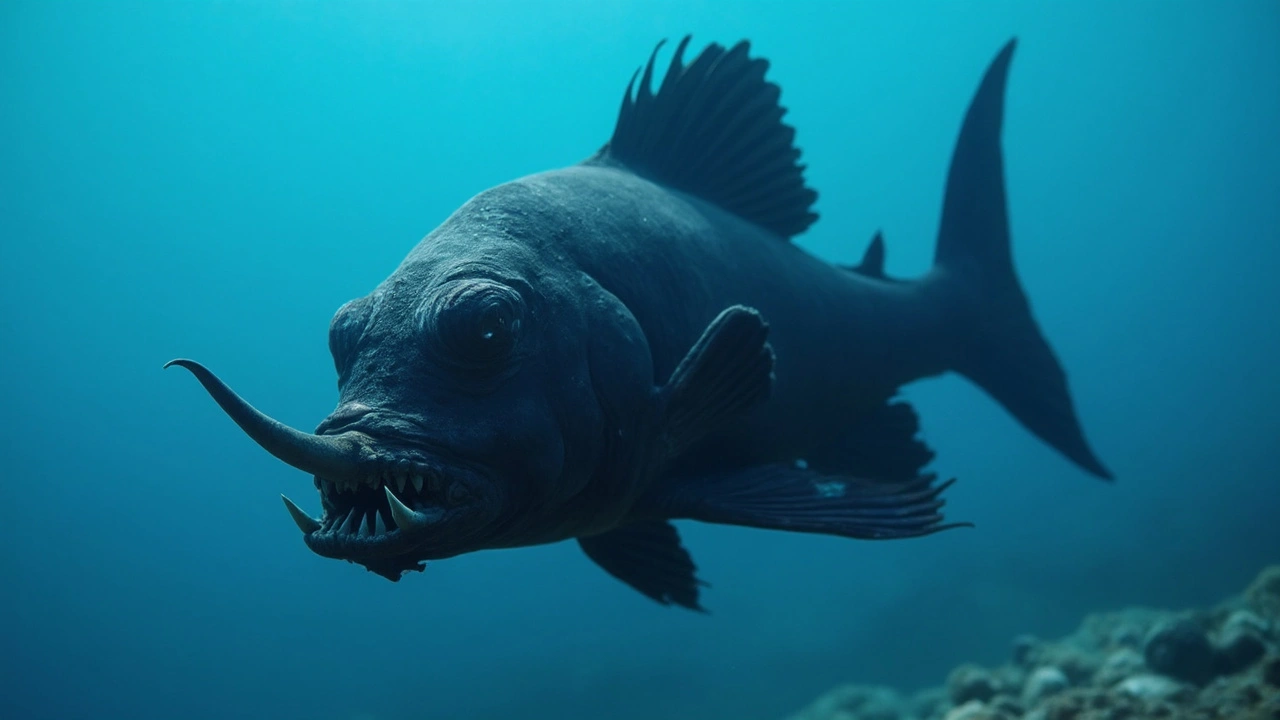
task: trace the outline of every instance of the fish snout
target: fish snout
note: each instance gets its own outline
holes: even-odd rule
[[[318,435],[329,434],[335,434],[349,426],[357,423],[372,413],[374,409],[370,406],[359,402],[348,402],[339,406],[317,426],[314,433]]]
[[[205,367],[191,360],[178,359],[165,366],[180,366],[191,372],[220,407],[257,444],[282,461],[313,476],[323,509],[319,517],[312,516],[285,496],[283,502],[310,549],[324,556],[354,560],[394,556],[418,548],[423,542],[451,545],[486,526],[500,506],[501,498],[489,472],[441,448],[424,442],[413,419],[355,402],[343,403],[312,434],[296,430],[258,411]]]

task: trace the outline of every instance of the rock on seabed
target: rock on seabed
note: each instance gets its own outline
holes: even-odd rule
[[[1015,639],[1009,663],[993,669],[966,663],[954,669],[943,685],[913,694],[902,694],[892,688],[850,685],[834,689],[786,720],[1280,720],[1280,567],[1266,567],[1244,593],[1209,610],[1169,611],[1140,608],[1089,615],[1073,635],[1050,642],[1027,635]]]

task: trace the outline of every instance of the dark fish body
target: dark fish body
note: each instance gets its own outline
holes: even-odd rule
[[[701,610],[695,567],[671,520],[680,519],[872,539],[919,537],[943,530],[941,492],[914,410],[894,396],[908,382],[949,371],[960,372],[986,390],[1032,432],[1095,476],[1111,477],[1084,441],[1061,368],[1033,319],[1012,264],[1000,143],[1005,83],[1014,45],[1011,41],[992,62],[966,114],[948,174],[934,266],[923,278],[905,281],[884,275],[884,240],[876,234],[858,266],[832,266],[789,242],[817,219],[775,85],[764,81],[767,62],[748,57],[748,45],[710,46],[685,65],[686,37],[655,92],[652,57],[638,85],[628,87],[613,136],[595,155],[578,165],[525,177],[480,193],[429,234],[371,294],[343,305],[330,324],[330,347],[339,377],[340,403],[312,434],[295,431],[256,411],[200,364],[179,359],[251,438],[282,460],[314,475],[323,511],[318,519],[284,499],[313,552],[354,562],[392,580],[433,560],[483,549],[518,547],[576,538],[589,559],[652,599]]]
[[[823,261],[788,242],[705,201],[638,176],[627,169],[604,164],[575,166],[527,177],[483,192],[447,221],[412,254],[431,264],[443,253],[438,237],[455,235],[469,239],[469,253],[479,257],[502,252],[476,241],[491,224],[494,211],[517,212],[529,222],[519,235],[548,267],[566,275],[585,274],[621,301],[634,316],[649,344],[656,378],[667,378],[709,322],[724,308],[737,304],[753,307],[770,323],[769,340],[777,356],[773,389],[767,405],[701,444],[742,464],[800,458],[820,442],[842,432],[850,416],[888,399],[902,384],[944,371],[951,338],[948,307],[930,295],[930,281],[908,284],[870,278]]]

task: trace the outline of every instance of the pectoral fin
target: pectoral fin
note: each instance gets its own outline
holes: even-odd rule
[[[667,443],[667,458],[674,457],[728,420],[745,414],[768,399],[773,381],[774,354],[767,341],[768,326],[756,310],[737,304],[721,312],[709,325],[675,370],[660,394],[665,405],[664,432]]]
[[[602,534],[578,539],[580,545],[587,556],[608,573],[654,600],[665,605],[674,604],[694,610],[705,612],[698,602],[699,587],[707,585],[696,577],[696,568],[689,553],[682,545],[676,528],[668,522],[660,520],[649,520],[632,523]]]

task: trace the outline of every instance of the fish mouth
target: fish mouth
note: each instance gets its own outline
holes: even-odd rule
[[[439,546],[441,551],[461,538],[444,536],[431,530],[442,530],[450,519],[464,513],[473,500],[468,488],[475,485],[473,479],[460,476],[472,474],[455,466],[422,458],[399,457],[374,460],[363,475],[332,479],[317,474],[313,482],[321,497],[322,516],[314,519],[286,497],[282,496],[291,516],[302,532],[307,546],[320,556],[356,561],[408,554],[427,544]]]
[[[375,572],[391,577],[406,569],[421,569],[418,560],[437,559],[461,553],[467,540],[487,526],[498,506],[495,487],[486,472],[446,452],[406,438],[396,441],[378,440],[374,428],[348,429],[335,433],[331,427],[322,434],[305,433],[278,422],[254,408],[206,368],[193,360],[177,359],[165,365],[188,369],[236,424],[257,444],[285,463],[312,475],[322,503],[322,517],[314,518],[287,497],[282,496],[288,512],[304,536],[305,544],[319,555],[362,563]]]

